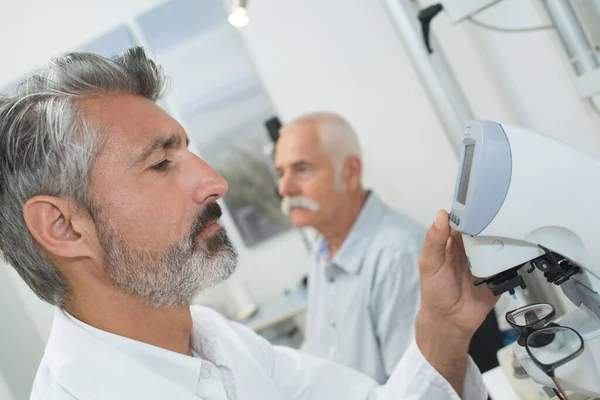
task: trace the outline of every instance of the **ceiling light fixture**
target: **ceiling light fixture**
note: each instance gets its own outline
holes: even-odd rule
[[[244,27],[249,23],[249,19],[247,13],[247,0],[233,0],[232,8],[230,13],[228,17],[228,22],[235,27],[239,28]]]

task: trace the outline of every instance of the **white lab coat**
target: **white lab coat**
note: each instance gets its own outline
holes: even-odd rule
[[[292,349],[273,346],[244,326],[229,321],[210,309],[192,306],[193,328],[191,342],[198,343],[217,365],[226,366],[233,372],[236,400],[392,400],[455,400],[459,399],[448,383],[429,365],[413,342],[386,385],[379,386],[371,379],[342,365],[312,357]],[[134,399],[155,400],[163,399],[198,400],[196,396],[120,352],[106,342],[93,335],[71,320],[62,309],[57,308],[47,347],[34,383],[31,400],[64,400],[83,399],[130,400]],[[485,400],[487,395],[477,368],[470,359],[464,386],[463,400]],[[233,400],[220,397],[203,400]]]

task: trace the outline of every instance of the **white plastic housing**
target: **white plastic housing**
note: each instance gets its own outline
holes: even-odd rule
[[[466,251],[469,258],[473,274],[479,277],[489,277],[531,260],[543,254],[538,244],[570,259],[589,273],[588,277],[578,276],[578,280],[595,290],[599,291],[600,261],[600,161],[551,138],[517,127],[502,125],[510,144],[512,159],[512,171],[508,191],[500,209],[490,223],[476,236],[463,235]]]

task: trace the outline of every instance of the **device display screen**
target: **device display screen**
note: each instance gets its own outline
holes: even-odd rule
[[[461,204],[465,205],[467,196],[472,166],[475,147],[473,143],[472,145],[466,145],[465,150],[465,154],[462,169],[458,192],[456,200]]]

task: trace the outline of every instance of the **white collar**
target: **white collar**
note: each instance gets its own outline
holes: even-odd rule
[[[164,377],[173,383],[192,393],[196,392],[199,381],[201,375],[202,363],[207,361],[201,359],[199,354],[193,351],[194,357],[189,356],[174,352],[155,346],[111,333],[98,329],[83,322],[70,315],[66,310],[63,310],[65,314],[71,321],[97,338],[108,344],[116,350],[149,369],[153,372]]]

